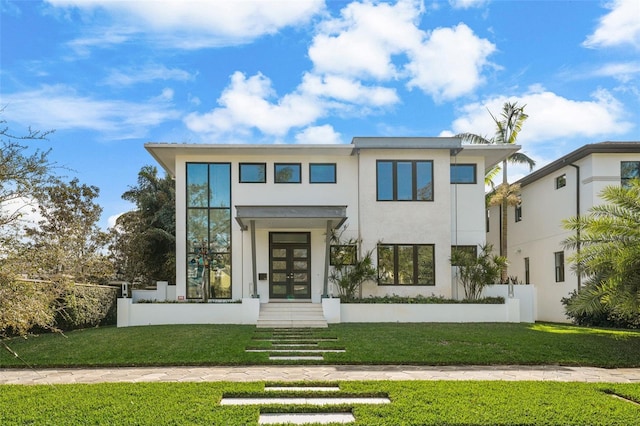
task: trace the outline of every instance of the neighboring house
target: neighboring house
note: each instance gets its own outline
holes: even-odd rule
[[[261,305],[282,301],[304,301],[319,304],[327,297],[339,295],[328,280],[332,250],[328,237],[334,229],[342,232],[342,237],[361,240],[360,254],[371,249],[379,277],[377,282],[367,282],[362,289],[362,297],[390,295],[458,297],[458,291],[450,262],[452,246],[476,246],[485,243],[484,173],[517,150],[520,146],[462,145],[459,138],[356,137],[349,145],[251,145],[147,143],[144,147],[176,181],[176,288],[168,293],[178,300],[208,299],[214,301],[259,299]],[[434,305],[423,305],[427,311]]]
[[[565,250],[562,243],[571,233],[562,226],[562,220],[575,216],[588,214],[590,208],[603,202],[599,195],[605,186],[623,184],[629,179],[640,176],[640,142],[604,142],[586,145],[574,151],[517,181],[521,186],[521,202],[519,206],[508,208],[508,243],[509,275],[524,284],[535,284],[537,297],[537,321],[568,322],[560,300],[581,287],[581,279],[573,270],[568,260],[574,251]],[[488,228],[487,241],[498,248],[500,241],[500,206],[489,209],[487,224]]]

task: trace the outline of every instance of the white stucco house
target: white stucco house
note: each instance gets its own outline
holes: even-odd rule
[[[304,302],[319,306],[338,293],[328,280],[333,248],[328,237],[332,230],[340,230],[344,239],[353,238],[361,241],[360,251],[372,250],[379,279],[364,285],[361,296],[388,295],[459,297],[449,260],[453,246],[475,246],[486,242],[484,172],[517,150],[519,146],[462,145],[459,138],[397,137],[355,137],[350,145],[254,145],[147,143],[145,148],[176,181],[176,208],[177,272],[174,289],[162,290],[167,298],[185,302],[207,299],[209,312],[193,322],[234,322],[212,312],[226,308],[220,302],[241,300],[245,310],[252,312],[278,302]],[[325,315],[330,322],[345,321],[345,315],[328,312],[325,306]],[[258,319],[251,315],[235,322],[252,323]],[[196,309],[194,304],[185,303],[179,308],[185,311]],[[122,326],[146,322],[129,318]]]
[[[590,208],[603,202],[599,195],[605,186],[624,184],[626,180],[640,176],[640,142],[603,142],[585,145],[517,181],[521,186],[521,202],[519,206],[509,208],[508,216],[507,255],[510,263],[509,274],[525,284],[535,283],[537,299],[536,318],[541,321],[568,322],[560,300],[581,287],[581,279],[572,269],[568,259],[573,252],[564,249],[562,242],[572,232],[563,228],[562,221],[571,217],[587,214]],[[492,207],[489,211],[487,223],[488,228],[487,241],[498,248],[500,243],[500,207]]]

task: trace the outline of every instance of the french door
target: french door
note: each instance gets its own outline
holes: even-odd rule
[[[270,266],[269,295],[270,299],[311,299],[311,271],[310,266],[311,258],[310,233],[271,232],[270,237]]]

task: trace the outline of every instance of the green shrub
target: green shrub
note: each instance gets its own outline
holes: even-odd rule
[[[413,297],[400,296],[395,294],[390,296],[372,296],[365,298],[355,298],[341,297],[341,303],[379,304],[504,304],[505,302],[504,297],[488,297],[477,299],[466,299],[460,300],[452,299],[448,299],[442,296],[437,296],[433,295],[429,296],[424,296],[420,295]]]
[[[565,308],[565,315],[576,325],[616,328],[640,329],[640,312],[635,315],[626,314],[615,311],[610,305],[603,305],[602,309],[591,312],[575,312],[577,311],[569,308],[570,306],[578,296],[577,291],[573,290],[569,297],[562,298],[561,302]]]
[[[68,330],[115,324],[117,316],[117,289],[112,287],[93,285],[85,285],[77,284],[68,286],[62,298],[61,308],[56,317],[56,325],[63,330]]]

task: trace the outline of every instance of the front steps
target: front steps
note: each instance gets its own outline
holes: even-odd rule
[[[284,303],[265,303],[260,305],[259,317],[257,323],[257,328],[327,328],[328,325],[323,312],[321,304],[307,303],[286,302]]]

